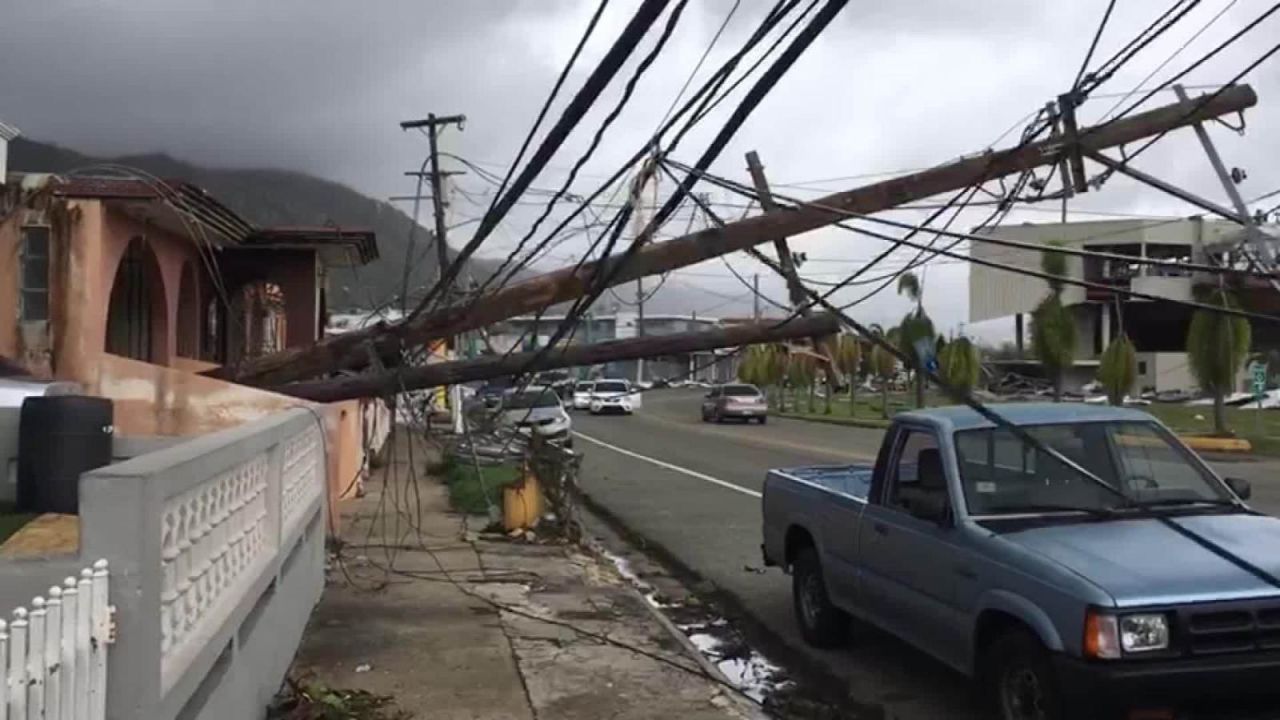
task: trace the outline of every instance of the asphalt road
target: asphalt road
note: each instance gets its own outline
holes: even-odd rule
[[[581,482],[584,490],[633,532],[662,547],[693,572],[727,594],[791,650],[849,684],[850,695],[868,706],[882,708],[886,717],[904,720],[983,717],[973,705],[967,681],[937,662],[887,635],[868,629],[856,629],[848,648],[837,651],[818,651],[803,644],[792,616],[790,578],[775,568],[761,573],[759,492],[767,468],[842,462],[873,462],[883,431],[773,418],[765,425],[716,425],[699,422],[699,391],[670,390],[647,393],[643,410],[632,416],[576,416],[577,446],[584,454]],[[1254,507],[1275,514],[1280,510],[1280,464],[1272,462],[1214,462],[1220,473],[1250,479],[1255,489]]]

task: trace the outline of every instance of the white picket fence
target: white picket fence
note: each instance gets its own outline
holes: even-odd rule
[[[112,640],[112,611],[108,603],[108,568],[106,560],[98,560],[91,569],[83,569],[79,578],[68,577],[62,586],[51,587],[47,598],[35,597],[30,608],[20,607],[13,610],[11,623],[0,623],[0,720],[106,720],[107,646]]]

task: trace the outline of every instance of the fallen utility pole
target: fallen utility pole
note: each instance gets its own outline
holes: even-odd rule
[[[782,322],[776,321],[755,322],[706,331],[642,337],[565,347],[548,352],[535,351],[410,367],[358,376],[294,383],[272,388],[277,392],[313,401],[330,402],[365,397],[385,396],[407,391],[545,370],[757,344],[834,334],[840,326],[833,315],[819,314]]]
[[[464,304],[457,303],[393,326],[381,324],[324,340],[312,346],[287,350],[214,371],[210,374],[258,386],[275,385],[369,364],[366,343],[372,341],[380,355],[394,357],[403,348],[480,327],[583,296],[596,278],[609,277],[611,287],[684,267],[841,221],[845,212],[872,214],[908,203],[1041,166],[1056,166],[1069,150],[1059,137],[998,151],[992,151],[814,200],[814,205],[833,207],[835,212],[810,206],[797,212],[775,211],[639,248],[621,268],[619,256],[556,271],[510,285]],[[1237,113],[1255,105],[1258,98],[1250,86],[1240,84],[1188,102],[1178,102],[1080,131],[1078,138],[1082,151],[1097,151],[1123,145],[1213,118]]]

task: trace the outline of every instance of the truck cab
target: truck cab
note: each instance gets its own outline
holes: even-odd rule
[[[1027,403],[989,406],[1033,441],[964,407],[901,413],[888,431],[875,464],[769,470],[762,499],[765,562],[792,573],[796,620],[806,641],[826,648],[846,641],[850,618],[877,625],[983,684],[1001,718],[1097,717],[1118,706],[1161,709],[1221,692],[1234,696],[1271,690],[1266,680],[1280,670],[1280,522],[1246,507],[1249,487],[1241,481],[1224,481],[1152,417],[1136,410],[1083,405]]]

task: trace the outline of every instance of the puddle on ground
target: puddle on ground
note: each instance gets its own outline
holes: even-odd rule
[[[635,587],[653,607],[661,611],[722,674],[745,695],[766,707],[774,705],[773,698],[785,696],[795,687],[782,668],[751,647],[737,629],[726,618],[716,616],[706,606],[672,602],[650,583],[641,578],[627,558],[604,551],[619,573]]]

